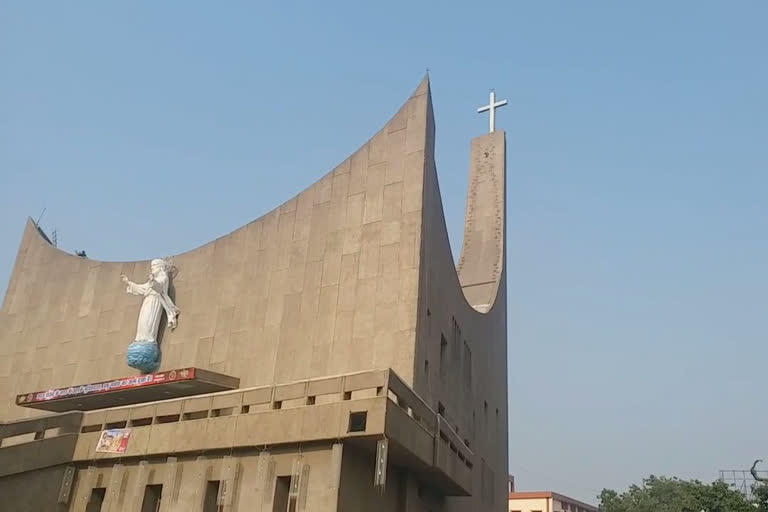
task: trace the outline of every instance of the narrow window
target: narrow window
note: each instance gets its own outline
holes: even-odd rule
[[[155,421],[156,424],[162,424],[167,423],[178,422],[180,418],[181,414],[176,414],[172,415],[158,416]]]
[[[447,354],[448,344],[445,337],[441,332],[440,349],[440,373],[441,377],[445,376],[447,372]]]
[[[102,487],[97,488],[92,489],[88,503],[86,507],[86,512],[100,512],[102,508],[106,493],[106,488]]]
[[[206,486],[203,507],[203,512],[218,512],[218,506],[217,502],[219,490],[220,482],[218,479],[213,481],[208,481]]]
[[[367,411],[360,412],[350,412],[349,417],[348,432],[363,432],[366,430],[367,418]]]
[[[152,417],[146,417],[144,418],[140,418],[132,419],[130,422],[130,426],[132,427],[147,426],[152,424]]]
[[[451,342],[452,346],[451,351],[451,358],[452,362],[453,370],[458,373],[460,364],[460,360],[459,359],[461,355],[460,348],[460,341],[462,337],[460,328],[454,317],[452,320],[452,338]]]
[[[146,485],[142,505],[141,512],[159,512],[160,508],[163,485]]]
[[[284,512],[288,509],[290,485],[291,476],[280,476],[276,478],[275,493],[273,499],[273,505],[272,512]]]
[[[208,410],[203,410],[201,411],[187,412],[182,415],[182,419],[185,421],[192,420],[204,419],[208,418]]]
[[[464,392],[467,394],[471,394],[472,384],[472,353],[469,345],[465,339],[463,346],[464,348],[463,366],[464,364]]]

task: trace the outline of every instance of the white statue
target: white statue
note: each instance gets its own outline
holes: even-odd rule
[[[125,275],[121,275],[122,282],[127,285],[127,293],[144,296],[138,320],[135,342],[150,342],[155,343],[163,310],[167,316],[167,326],[173,330],[177,324],[177,317],[180,311],[168,295],[170,276],[170,263],[163,259],[153,259],[151,263],[151,269],[146,283],[140,285],[130,281]]]

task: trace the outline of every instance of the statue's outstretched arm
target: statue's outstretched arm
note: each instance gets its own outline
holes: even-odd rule
[[[143,295],[145,291],[141,288],[147,285],[140,285],[133,282],[129,280],[125,274],[121,275],[121,280],[126,286],[126,293],[137,295]]]

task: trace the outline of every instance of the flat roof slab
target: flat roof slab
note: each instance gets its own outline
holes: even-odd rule
[[[52,389],[21,394],[16,396],[16,405],[55,412],[82,411],[115,407],[120,406],[236,389],[240,386],[238,378],[192,367],[135,376],[125,377],[112,380],[69,387]]]

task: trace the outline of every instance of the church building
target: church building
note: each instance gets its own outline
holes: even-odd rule
[[[103,262],[58,250],[35,223],[28,219],[0,314],[0,509],[16,512],[500,512],[508,510],[508,469],[505,133],[494,129],[495,97],[485,109],[491,114],[490,132],[472,140],[464,236],[459,263],[454,262],[448,240],[434,157],[435,129],[429,79],[425,78],[388,123],[359,149],[301,193],[239,229],[188,252],[149,261]]]

